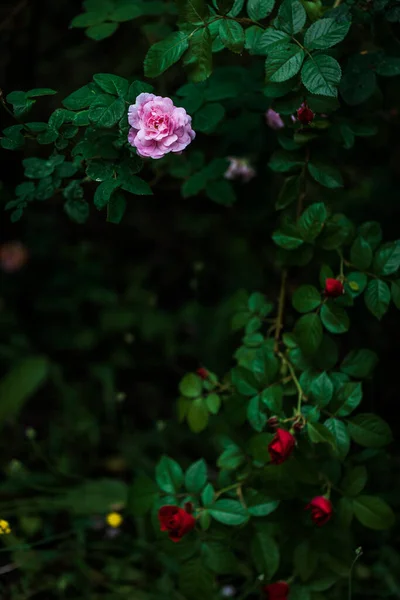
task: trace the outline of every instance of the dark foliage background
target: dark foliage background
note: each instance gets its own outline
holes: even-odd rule
[[[135,600],[162,594],[162,565],[152,563],[150,534],[143,531],[143,521],[130,518],[128,505],[123,532],[114,541],[91,529],[92,519],[102,511],[102,503],[86,511],[79,507],[71,515],[62,501],[77,482],[98,477],[118,478],[130,483],[134,473],[151,470],[162,452],[172,453],[185,466],[202,454],[213,462],[214,450],[200,433],[196,438],[176,422],[176,389],[183,374],[202,365],[220,374],[229,367],[237,340],[230,330],[231,307],[239,289],[269,291],[273,301],[279,292],[279,279],[265,241],[271,233],[274,192],[268,184],[267,156],[256,166],[263,175],[262,190],[254,182],[239,189],[239,201],[232,209],[219,206],[204,198],[182,200],[172,181],[159,181],[152,197],[133,197],[121,226],[106,223],[102,214],[94,213],[83,227],[68,221],[57,196],[46,202],[35,202],[19,223],[11,224],[6,213],[1,216],[0,243],[18,239],[28,248],[29,260],[21,272],[0,274],[0,351],[2,375],[26,355],[47,356],[51,366],[45,383],[26,403],[17,418],[2,418],[0,445],[2,472],[0,487],[0,516],[10,520],[16,535],[9,553],[6,544],[0,551],[0,568],[11,566],[0,577],[1,598],[19,599],[65,597],[110,598],[125,597],[133,587]],[[90,80],[95,71],[142,78],[142,59],[153,38],[140,19],[121,24],[118,33],[100,43],[87,39],[81,29],[67,29],[72,18],[80,12],[80,1],[22,0],[0,4],[0,82],[4,95],[12,90],[51,86],[60,94],[40,100],[34,108],[35,119],[45,121],[64,96]],[[379,135],[357,147],[359,158],[356,184],[349,192],[340,195],[348,216],[356,221],[380,220],[386,240],[398,238],[400,165],[400,84],[398,78],[386,81],[385,105],[380,104]],[[381,361],[365,393],[364,410],[374,410],[389,421],[398,440],[398,314],[393,307],[382,322],[369,318],[362,304],[353,313],[354,325],[345,343],[375,349]],[[376,543],[376,536],[359,532],[364,554],[356,572],[355,598],[400,598],[399,562],[399,528]],[[399,508],[399,454],[394,446],[391,467],[372,462],[375,491],[390,488],[390,501]],[[5,204],[22,178],[21,153],[1,152],[1,203]],[[159,93],[174,90],[185,81],[179,66],[164,76]],[[207,154],[213,156],[213,139],[204,137],[198,143]],[[240,153],[250,152],[258,140],[244,138]],[[13,123],[4,110],[0,114],[2,128]],[[260,116],[260,136],[272,135]],[[26,438],[27,427],[36,429],[36,440]],[[74,532],[65,540],[56,538],[67,531]],[[148,591],[154,575],[157,581],[153,592]],[[17,558],[23,567],[14,568]]]

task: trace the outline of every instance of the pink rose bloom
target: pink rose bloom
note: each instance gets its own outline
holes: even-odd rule
[[[137,149],[139,156],[159,159],[169,152],[180,153],[188,146],[195,137],[195,133],[191,127],[191,118],[186,112],[184,108],[175,107],[170,98],[158,96],[150,93],[140,93],[136,99],[135,103],[128,108],[128,120],[131,127],[128,136],[129,143]]]
[[[283,121],[279,114],[271,108],[269,108],[265,115],[267,124],[271,129],[277,130],[283,128],[285,126]]]
[[[0,268],[4,271],[9,273],[18,271],[24,266],[28,259],[28,254],[27,250],[23,244],[17,240],[13,242],[6,243],[0,246]]]
[[[254,169],[247,160],[234,157],[228,157],[230,164],[224,175],[225,178],[232,180],[236,179],[240,179],[244,182],[248,182],[256,175],[256,171]]]

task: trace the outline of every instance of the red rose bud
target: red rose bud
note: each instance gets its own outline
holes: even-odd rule
[[[306,103],[303,103],[297,111],[297,116],[298,120],[304,125],[307,125],[312,122],[315,116],[314,112],[308,107]]]
[[[281,464],[287,460],[292,453],[294,449],[296,442],[294,436],[289,432],[283,429],[278,428],[274,437],[268,447],[269,454],[271,459],[271,463],[277,465]]]
[[[305,510],[311,509],[311,519],[316,525],[321,526],[325,524],[329,521],[331,517],[333,512],[333,508],[330,500],[322,496],[316,496],[305,508]]]
[[[160,531],[169,531],[169,538],[174,542],[179,542],[183,536],[190,532],[195,527],[196,521],[194,517],[185,510],[175,505],[167,505],[160,508],[158,514],[160,525]]]
[[[336,298],[340,296],[344,293],[344,287],[342,282],[337,279],[331,278],[327,278],[325,281],[325,286],[324,293],[326,297],[332,298]]]
[[[285,582],[277,582],[268,585],[263,588],[263,590],[266,595],[267,600],[287,600],[289,592],[289,585]]]
[[[192,514],[194,509],[194,506],[192,502],[186,502],[184,505],[184,509],[188,514]]]
[[[207,379],[209,375],[208,371],[204,368],[200,367],[202,368],[198,368],[196,372],[203,380]]]
[[[279,421],[278,417],[274,416],[273,416],[269,418],[267,422],[270,427],[274,428],[278,426],[279,425]]]
[[[301,421],[297,421],[293,426],[294,431],[299,432],[304,428],[304,422]]]

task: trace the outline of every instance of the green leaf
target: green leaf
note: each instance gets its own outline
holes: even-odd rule
[[[350,326],[350,321],[347,313],[345,309],[331,301],[329,301],[322,305],[321,314],[321,318],[322,322],[325,327],[330,333],[339,334],[347,332]]]
[[[208,13],[208,9],[204,1],[205,0],[176,0],[176,4],[178,9],[179,16],[182,21],[186,21],[190,23],[198,23],[202,21],[207,17]]]
[[[342,461],[346,457],[349,451],[350,447],[350,438],[346,424],[338,419],[334,418],[330,418],[325,421],[324,425],[331,433],[335,441],[336,450],[335,452],[339,457]]]
[[[339,416],[346,416],[350,414],[354,409],[358,407],[362,399],[362,388],[361,383],[357,382],[348,382],[343,385],[339,392],[337,400],[335,400],[334,405],[331,409]]]
[[[9,150],[18,150],[24,145],[25,141],[25,137],[21,132],[23,125],[14,125],[4,129],[3,133],[5,137],[2,137],[0,141],[3,148]]]
[[[388,529],[394,525],[395,521],[395,516],[391,508],[385,501],[378,497],[363,495],[353,499],[353,507],[354,513],[359,522],[366,527],[376,530]]]
[[[352,245],[350,251],[350,259],[352,264],[360,270],[364,270],[368,269],[371,264],[373,255],[372,248],[365,239],[361,236],[357,236]]]
[[[195,398],[199,397],[202,393],[203,385],[202,379],[197,375],[193,373],[189,373],[184,376],[179,385],[179,390],[182,395],[189,398]]]
[[[29,90],[26,94],[29,98],[36,97],[46,96],[49,95],[53,95],[57,93],[57,91],[49,88],[34,88],[36,89]]]
[[[268,580],[272,579],[279,568],[280,558],[280,554],[279,547],[273,537],[262,531],[258,531],[252,536],[251,547],[251,551],[253,559],[258,571],[265,574]]]
[[[304,51],[299,46],[292,44],[280,44],[270,50],[265,64],[266,78],[268,82],[283,82],[288,80],[299,72],[304,58]]]
[[[268,407],[271,412],[276,413],[280,413],[282,410],[282,401],[283,393],[282,386],[277,384],[269,386],[262,392],[261,397],[264,404]]]
[[[312,161],[308,163],[308,170],[313,179],[325,187],[332,189],[343,187],[343,180],[340,171],[334,167],[318,162]]]
[[[234,470],[246,461],[246,457],[240,447],[235,444],[231,444],[225,449],[219,457],[217,462],[217,466],[222,469]]]
[[[86,171],[86,175],[94,181],[100,182],[108,180],[112,178],[114,170],[113,164],[102,160],[93,160],[88,163]]]
[[[193,128],[197,131],[205,133],[210,133],[214,131],[217,126],[223,118],[225,114],[225,109],[221,104],[217,103],[208,103],[199,110],[196,113],[193,120]]]
[[[105,5],[103,6],[99,6],[94,10],[90,10],[84,13],[78,15],[70,22],[70,27],[75,28],[84,28],[102,23],[105,21],[110,13],[110,6]]]
[[[272,155],[270,161],[268,165],[273,171],[278,172],[286,172],[295,167],[301,167],[304,165],[304,161],[301,156],[295,153],[291,153],[283,150],[276,150]]]
[[[263,19],[271,13],[274,7],[275,0],[248,0],[247,5],[247,12],[250,18],[255,21],[258,21]]]
[[[35,100],[29,99],[27,93],[21,91],[15,91],[10,93],[6,96],[6,100],[13,105],[14,114],[16,119],[20,119],[24,115],[31,109],[35,102]]]
[[[264,428],[266,424],[267,418],[265,414],[262,410],[261,399],[259,395],[255,395],[250,401],[248,405],[247,414],[247,418],[250,424],[256,431],[261,432]]]
[[[204,506],[208,506],[212,504],[214,500],[215,495],[215,491],[212,485],[213,484],[208,483],[203,490],[201,494],[201,498],[203,505]]]
[[[221,404],[221,399],[219,395],[215,393],[210,393],[206,398],[206,405],[209,411],[213,414],[217,414],[219,411]]]
[[[89,216],[89,211],[90,211],[88,202],[82,199],[69,198],[64,205],[64,210],[70,219],[74,221],[79,224],[82,224],[86,222]]]
[[[174,495],[178,492],[182,485],[184,480],[183,472],[179,464],[174,460],[164,455],[156,466],[156,481],[160,489],[168,494]]]
[[[300,2],[296,0],[284,0],[279,8],[278,17],[278,21],[279,29],[291,35],[298,33],[305,25],[307,16],[304,8]]]
[[[204,430],[207,426],[209,418],[209,413],[205,402],[203,398],[197,398],[192,401],[189,407],[187,415],[187,421],[190,428],[193,433],[198,433]]]
[[[315,571],[318,561],[318,553],[314,549],[312,544],[308,540],[304,540],[294,548],[293,561],[295,573],[299,575],[302,581],[307,581]]]
[[[263,49],[260,45],[260,41],[262,37],[263,33],[263,29],[256,25],[248,27],[245,31],[245,49],[247,49],[251,55],[264,55],[265,53]]]
[[[3,424],[7,420],[14,420],[18,415],[24,404],[47,379],[49,368],[49,363],[47,358],[43,356],[32,356],[19,361],[0,381],[0,423]]]
[[[382,230],[380,224],[377,222],[372,221],[370,222],[366,222],[362,224],[359,228],[359,233],[369,244],[374,251],[378,247],[382,240]]]
[[[109,181],[105,181],[100,184],[97,188],[94,197],[94,203],[97,209],[100,210],[106,206],[110,200],[113,193],[118,187],[118,182],[115,180],[111,180]]]
[[[399,269],[400,265],[400,241],[385,244],[380,248],[376,252],[373,263],[373,272],[379,275],[391,275]]]
[[[209,513],[214,519],[223,524],[233,526],[244,524],[248,520],[248,516],[247,512],[240,502],[228,499],[218,499],[209,509]]]
[[[317,21],[311,25],[305,34],[304,41],[304,45],[309,49],[326,49],[331,47],[342,41],[349,31],[351,24],[349,21],[337,21],[333,18],[325,18]]]
[[[90,105],[99,94],[94,88],[91,84],[82,87],[72,93],[64,99],[62,103],[67,109],[72,110],[78,110],[83,109],[90,106]]]
[[[200,600],[203,598],[212,596],[214,580],[214,576],[203,564],[201,559],[197,558],[193,558],[180,566],[179,573],[179,588],[184,597],[196,600]]]
[[[118,23],[113,23],[103,23],[87,28],[85,34],[90,38],[94,40],[99,41],[111,36],[116,31],[118,27]]]
[[[209,198],[213,201],[224,206],[232,206],[236,201],[236,197],[234,189],[230,181],[220,180],[218,181],[212,181],[207,183],[206,188],[206,193]]]
[[[121,184],[122,189],[133,194],[138,195],[152,195],[153,193],[149,185],[142,179],[136,176],[132,175]],[[121,181],[117,180],[119,183]]]
[[[320,202],[321,203],[315,203],[309,206],[302,214],[298,222],[298,227],[301,235],[306,242],[312,242],[321,232],[325,222],[328,217],[327,211],[324,203]]]
[[[38,158],[32,157],[23,160],[22,162],[25,170],[24,173],[26,177],[34,179],[41,179],[47,177],[53,173],[55,167],[51,160],[45,160]]]
[[[187,470],[185,476],[185,484],[186,490],[190,493],[196,494],[200,492],[203,488],[207,482],[207,466],[204,460],[205,459],[201,459],[191,465]]]
[[[353,468],[348,471],[346,475],[343,479],[340,486],[341,490],[343,490],[344,494],[350,496],[356,496],[361,493],[365,486],[367,481],[368,475],[366,467],[364,465],[360,465]]]
[[[126,111],[125,104],[122,98],[117,98],[117,99],[110,95],[103,94],[96,97],[89,107],[89,119],[99,127],[110,128],[118,122],[122,118]]]
[[[378,362],[378,357],[375,352],[367,349],[360,349],[358,350],[354,350],[345,356],[340,368],[342,372],[346,373],[346,374],[356,378],[363,378],[367,377],[371,374]]]
[[[365,289],[367,285],[368,280],[367,276],[363,273],[356,272],[352,272],[347,275],[347,280],[345,283],[345,287],[346,291],[354,298],[360,295]]]
[[[331,97],[337,97],[337,87],[341,78],[341,69],[339,64],[333,57],[322,54],[312,56],[306,60],[301,72],[302,82],[310,93]]]
[[[117,192],[113,194],[107,206],[107,222],[118,224],[120,223],[125,212],[127,204],[125,197],[122,193]]]
[[[392,434],[389,425],[377,415],[366,413],[362,413],[350,419],[348,423],[349,432],[351,437],[357,444],[370,448],[380,448],[388,444],[392,441]]]
[[[285,233],[280,231],[277,231],[272,234],[272,238],[275,243],[279,246],[287,250],[292,250],[297,248],[303,244],[303,240],[301,239],[299,233],[297,237],[293,234],[293,235]]]
[[[310,312],[316,309],[321,303],[321,293],[314,286],[310,285],[303,285],[296,289],[293,295],[292,300],[293,307],[300,313],[305,313]]]
[[[280,190],[278,198],[275,204],[275,209],[280,210],[284,209],[298,199],[300,193],[301,179],[298,175],[294,175],[286,178],[284,183]]]
[[[145,475],[140,475],[135,478],[128,491],[128,511],[134,516],[143,516],[150,511],[154,503],[158,496],[158,488],[152,479]]]
[[[271,49],[280,44],[284,43],[286,44],[290,42],[290,36],[282,31],[274,29],[269,26],[260,38],[258,46],[266,55]]]
[[[387,284],[383,281],[379,279],[373,279],[369,281],[364,296],[365,304],[371,313],[380,320],[386,313],[389,307],[391,296],[390,290]]]
[[[205,27],[196,32],[190,37],[189,44],[189,49],[185,57],[185,65],[188,71],[190,81],[194,83],[199,83],[206,80],[212,74],[212,39],[209,29]]]
[[[303,352],[310,355],[315,354],[319,347],[322,341],[323,333],[320,317],[316,313],[312,313],[303,316],[297,321],[294,330],[297,342]]]
[[[331,400],[333,396],[334,389],[333,384],[326,372],[322,372],[317,378],[313,380],[310,388],[310,392],[315,403],[320,407],[324,407],[328,405]]]
[[[257,517],[263,517],[268,515],[275,511],[280,504],[280,500],[275,499],[267,497],[253,489],[248,489],[245,495],[245,499],[248,511],[250,515]]]
[[[341,95],[347,104],[354,106],[362,103],[369,99],[375,91],[377,83],[376,76],[372,69],[349,61],[342,79],[340,83],[340,91]]]
[[[146,76],[152,78],[157,77],[180,59],[185,51],[188,49],[188,35],[180,30],[171,34],[165,39],[152,45],[148,51],[144,60],[144,72]]]
[[[233,20],[223,19],[219,26],[219,35],[222,42],[224,46],[233,52],[237,53],[241,53],[243,49],[245,39],[243,27],[237,22]]]
[[[113,95],[120,96],[124,98],[128,91],[129,84],[127,80],[119,76],[111,74],[100,73],[94,75],[93,78],[95,82],[103,91]]]
[[[313,423],[307,422],[307,432],[311,442],[316,443],[329,443],[334,450],[336,447],[335,443],[335,439],[333,435],[330,430],[323,425],[319,423]]]

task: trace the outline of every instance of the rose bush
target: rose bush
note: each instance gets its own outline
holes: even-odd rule
[[[310,2],[299,0],[179,0],[175,2],[87,2],[72,24],[98,40],[111,36],[123,22],[162,13],[158,22],[142,25],[147,47],[142,74],[96,73],[91,81],[67,95],[44,123],[29,116],[38,99],[55,94],[51,88],[8,91],[1,103],[16,120],[4,129],[1,145],[5,150],[28,151],[23,160],[24,178],[6,204],[13,223],[23,221],[53,198],[61,198],[66,215],[78,226],[92,220],[93,208],[105,212],[107,223],[128,228],[123,274],[104,260],[109,270],[118,272],[111,288],[105,285],[95,256],[91,290],[80,257],[92,250],[78,247],[69,258],[79,273],[79,290],[74,297],[60,276],[50,283],[59,302],[40,297],[33,309],[65,310],[66,341],[59,342],[60,317],[43,342],[41,332],[30,347],[23,335],[12,335],[4,352],[10,368],[2,389],[12,401],[4,410],[4,421],[11,420],[47,378],[67,406],[91,393],[98,404],[97,386],[101,381],[106,407],[102,422],[107,444],[116,446],[125,457],[122,465],[114,458],[106,463],[114,478],[101,480],[97,464],[88,482],[76,481],[76,462],[68,460],[53,439],[48,447],[57,457],[57,469],[46,459],[62,491],[23,477],[6,485],[7,499],[21,489],[28,497],[15,505],[29,527],[31,489],[46,493],[36,504],[72,517],[79,553],[68,550],[62,568],[77,554],[75,569],[94,580],[94,589],[148,598],[218,598],[227,584],[240,599],[263,596],[270,600],[341,600],[352,593],[351,583],[361,538],[376,548],[395,525],[390,475],[382,479],[393,432],[372,401],[372,376],[378,361],[379,335],[369,337],[375,349],[364,347],[366,321],[371,320],[374,333],[391,309],[400,308],[400,242],[389,238],[371,207],[383,182],[397,190],[386,155],[396,95],[387,79],[400,74],[397,40],[397,9],[393,2]],[[114,380],[134,363],[124,344],[159,337],[157,297],[143,289],[143,269],[131,269],[132,241],[150,221],[161,228],[140,248],[147,257],[156,237],[160,240],[149,281],[163,279],[167,224],[178,240],[170,262],[190,256],[181,276],[205,312],[190,300],[172,326],[170,320],[161,333],[173,348],[164,357],[174,374],[189,370],[177,383],[176,428],[162,419],[163,405],[148,415],[157,442],[147,443],[145,456],[122,436],[109,434],[116,422],[115,403],[123,400],[125,392],[116,392]],[[111,522],[127,525],[126,557],[135,543],[134,562],[122,571],[105,562],[106,580],[96,570],[96,545],[90,568],[84,562],[88,524],[79,520],[95,513],[118,515],[118,507],[126,508],[127,516]],[[170,204],[161,217],[135,219],[143,194]],[[209,365],[202,350],[186,370],[186,335],[215,348]],[[84,401],[76,403],[81,435],[96,446],[103,428],[90,429]],[[29,253],[0,251],[4,271],[20,270]],[[219,306],[210,306],[202,295],[201,272],[208,269],[209,295],[222,289]],[[70,368],[62,362],[74,339],[74,354],[76,381],[69,383]],[[179,287],[172,266],[164,299]],[[159,377],[152,350],[147,365],[152,383]],[[57,590],[62,594],[80,587],[66,578]],[[233,352],[232,360],[217,362],[223,345]],[[193,219],[175,220],[193,202]],[[212,249],[207,268],[199,257],[207,246]],[[22,562],[34,579],[41,567]],[[369,143],[367,157],[359,161],[357,153]],[[378,571],[389,564],[383,550]],[[133,479],[118,474],[133,469]],[[212,325],[201,331],[213,311]],[[33,428],[26,437],[35,445]],[[71,317],[69,301],[78,308]],[[181,228],[188,235],[181,246]],[[14,367],[14,356],[24,361]],[[95,349],[101,358],[93,364]],[[232,337],[227,330],[228,313]]]

